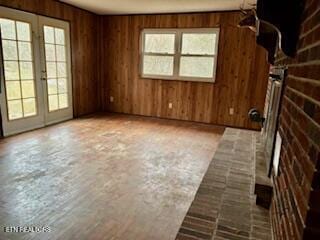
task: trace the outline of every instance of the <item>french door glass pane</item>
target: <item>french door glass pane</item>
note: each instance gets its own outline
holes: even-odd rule
[[[29,98],[33,98],[35,97],[34,92],[34,83],[31,79],[31,81],[27,80],[29,81],[21,81],[21,83],[22,95],[24,99]]]
[[[49,102],[49,109],[50,111],[54,111],[59,109],[58,102],[58,95],[50,95],[48,96]]]
[[[60,107],[64,108],[68,107],[68,95],[66,94],[61,94],[57,95],[59,96],[59,101]]]
[[[8,117],[9,120],[21,119],[22,118],[37,115],[35,85],[35,78],[33,68],[32,38],[31,35],[31,27],[29,23],[0,18],[1,31],[2,37],[2,45],[4,65],[4,71],[6,94]]]
[[[17,36],[18,40],[22,41],[26,41],[30,42],[31,40],[30,32],[29,28],[29,24],[27,23],[21,22],[17,22]]]
[[[28,80],[33,79],[33,63],[31,62],[26,62],[20,61],[20,74],[21,80]]]
[[[18,60],[17,48],[17,44],[16,41],[8,40],[2,40],[3,52],[3,59],[6,60]]]
[[[63,78],[67,77],[66,64],[67,63],[59,62],[57,64],[57,73],[58,77],[65,77]]]
[[[58,93],[57,86],[57,79],[49,79],[47,80],[48,88],[48,93],[49,95],[56,94]]]
[[[7,101],[8,107],[8,115],[10,120],[13,120],[23,118],[22,102],[21,99],[19,100],[9,100]]]
[[[49,43],[54,44],[55,40],[54,42],[54,29],[53,27],[45,26],[44,27],[44,37],[45,43]]]
[[[47,78],[56,78],[57,74],[56,66],[56,62],[48,62],[46,63],[47,73]]]
[[[19,71],[16,70],[19,68],[18,61],[4,61],[4,69],[5,77],[6,81],[13,80],[19,80]]]
[[[56,44],[65,45],[65,40],[64,31],[63,29],[55,28],[55,40]]]
[[[6,90],[7,96],[7,100],[10,100],[21,99],[21,92],[20,85],[20,81],[8,81],[6,84]]]
[[[58,81],[58,87],[59,93],[66,93],[67,91],[67,79],[65,78],[59,78]]]
[[[10,39],[15,40],[16,38],[15,21],[7,19],[1,19],[1,31],[2,39]]]
[[[45,54],[46,66],[47,80],[48,106],[50,112],[69,107],[68,98],[68,93],[67,80],[68,78],[66,68],[67,61],[66,56],[65,33],[64,29],[48,26],[44,26],[44,34]]]
[[[33,114],[36,110],[36,105],[35,98],[31,98],[27,99],[23,99],[23,105],[24,115],[27,116],[32,116]]]
[[[56,61],[55,50],[55,45],[51,44],[45,44],[46,60],[49,61]]]
[[[65,53],[65,46],[62,46],[56,45],[56,53],[57,61],[64,62],[65,62],[66,58]]]
[[[19,56],[19,60],[24,61],[32,61],[32,55],[31,46],[30,42],[19,42],[18,40],[18,48]]]

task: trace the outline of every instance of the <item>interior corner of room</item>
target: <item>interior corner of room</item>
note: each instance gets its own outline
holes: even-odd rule
[[[320,239],[320,28],[320,0],[314,0],[205,0],[201,1],[191,0],[90,0],[0,0],[0,193],[0,239],[79,239],[154,240],[251,239],[278,240],[282,239],[307,240]]]

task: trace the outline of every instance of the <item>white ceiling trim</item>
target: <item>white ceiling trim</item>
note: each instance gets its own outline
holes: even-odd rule
[[[256,0],[59,0],[61,1],[80,8],[102,15],[110,15],[133,14],[146,14],[169,13],[182,13],[201,12],[220,11],[224,11],[239,10],[241,7],[247,9],[252,7],[252,4],[256,4]]]

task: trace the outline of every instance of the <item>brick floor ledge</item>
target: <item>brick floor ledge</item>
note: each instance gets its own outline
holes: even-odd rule
[[[255,142],[257,132],[237,129],[227,128],[220,142],[217,150],[197,191],[194,199],[184,219],[175,240],[200,240],[204,239],[209,240],[243,240],[247,239],[262,240],[272,240],[269,215],[269,211],[255,204],[254,186],[255,176]]]

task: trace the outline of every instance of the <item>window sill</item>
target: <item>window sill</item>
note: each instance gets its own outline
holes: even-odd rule
[[[212,78],[205,78],[187,77],[176,77],[164,76],[148,75],[144,75],[139,77],[142,79],[151,80],[159,80],[174,81],[191,82],[197,82],[202,83],[200,82],[207,83],[215,83],[215,76],[212,80]]]

